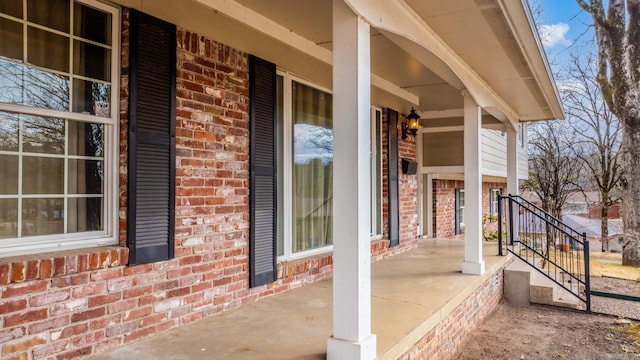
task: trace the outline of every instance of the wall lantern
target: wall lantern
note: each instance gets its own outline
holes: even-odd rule
[[[406,139],[408,135],[415,137],[417,134],[419,127],[419,121],[420,117],[412,106],[410,113],[406,117],[402,123],[402,139]]]

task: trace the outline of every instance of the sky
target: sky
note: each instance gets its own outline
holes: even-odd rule
[[[552,68],[562,66],[567,62],[572,51],[587,51],[593,48],[593,31],[590,25],[592,22],[591,15],[580,8],[575,0],[528,0],[533,8],[539,3],[542,9],[542,11],[539,19],[537,19],[546,53],[549,59]]]

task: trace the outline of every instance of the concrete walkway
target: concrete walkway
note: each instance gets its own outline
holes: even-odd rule
[[[327,339],[332,335],[332,280],[328,279],[264,299],[196,322],[110,351],[88,357],[92,360],[137,359],[189,360],[202,359],[325,359]],[[505,263],[506,257],[497,256],[497,243],[485,244],[483,249],[487,272],[484,276],[465,275],[460,272],[463,258],[463,240],[422,239],[416,249],[372,263],[372,332],[377,335],[377,352],[380,359],[396,359],[442,319]]]

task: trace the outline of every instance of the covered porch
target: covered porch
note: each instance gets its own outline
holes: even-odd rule
[[[486,272],[481,276],[468,276],[461,272],[461,260],[464,255],[464,242],[459,240],[441,239],[421,239],[415,249],[372,263],[372,332],[377,335],[377,353],[379,359],[396,359],[419,355],[419,351],[432,351],[421,354],[423,358],[442,357],[457,351],[466,334],[494,310],[502,296],[502,270],[509,258],[497,256],[497,243],[483,243]],[[163,334],[90,357],[91,360],[110,360],[128,358],[178,359],[326,359],[326,340],[332,333],[332,278],[267,298],[215,316],[205,318],[191,325],[171,330]],[[420,342],[423,350],[415,346]]]

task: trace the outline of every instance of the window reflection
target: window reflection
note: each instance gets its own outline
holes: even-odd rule
[[[67,221],[68,233],[87,231],[95,231],[103,229],[102,216],[103,211],[102,198],[68,198]]]
[[[57,110],[67,111],[69,108],[69,81],[68,77],[44,71],[12,61],[10,61],[4,58],[0,58],[0,102],[24,105]]]
[[[19,122],[19,115],[5,112],[0,112],[0,150],[9,151],[18,151]]]
[[[23,115],[23,151],[28,152],[55,154],[64,154],[65,140],[65,121],[60,119]]]
[[[64,32],[69,32],[70,16],[70,4],[69,0],[27,0],[27,17],[29,21]]]
[[[18,194],[18,156],[12,155],[4,155],[0,154],[0,195]]]
[[[102,161],[94,160],[84,160],[70,159],[68,162],[68,193],[73,194],[101,194],[104,174]]]
[[[103,141],[104,125],[89,123],[83,123],[68,121],[68,151],[70,155],[102,157],[103,155]]]
[[[17,236],[18,222],[18,212],[17,207],[18,199],[0,199],[0,239],[7,238],[13,238]]]
[[[110,104],[111,88],[110,84],[87,81],[78,79],[74,79],[73,83],[74,89],[73,108],[73,112],[86,113],[103,117],[110,117]]]
[[[0,56],[3,57],[12,58],[22,60],[23,56],[23,25],[17,22],[3,18],[0,18]],[[0,4],[4,3],[0,0]]]
[[[23,194],[64,194],[64,159],[43,157],[23,156],[22,190]]]
[[[64,203],[63,199],[22,199],[22,236],[45,235],[63,233],[64,229]]]
[[[333,229],[332,209],[333,149],[332,104],[331,95],[300,83],[293,82],[292,114],[294,137],[293,141],[294,153],[293,178],[294,196],[293,210],[295,221],[293,251],[297,252],[332,245]]]

